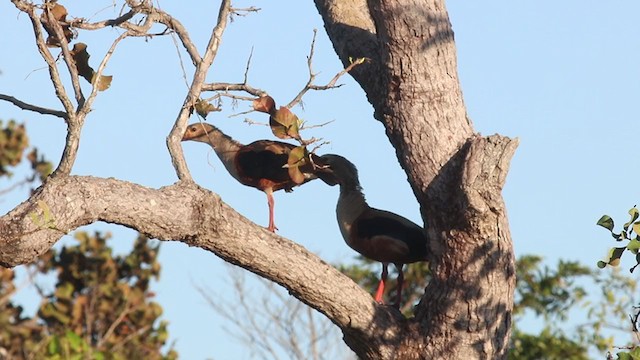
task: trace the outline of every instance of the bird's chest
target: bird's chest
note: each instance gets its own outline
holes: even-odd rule
[[[346,243],[352,248],[357,251],[360,246],[356,240],[356,228],[355,223],[362,212],[362,209],[357,202],[350,201],[350,199],[341,197],[338,202],[336,213],[337,215],[337,220],[341,234]]]

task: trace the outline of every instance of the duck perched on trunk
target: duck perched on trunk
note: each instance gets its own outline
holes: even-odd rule
[[[283,189],[288,193],[296,186],[316,178],[313,172],[314,166],[308,161],[299,168],[304,176],[302,182],[296,182],[290,176],[287,166],[290,152],[297,147],[288,143],[266,140],[258,140],[245,146],[224,133],[213,125],[199,122],[189,125],[181,141],[191,140],[206,143],[212,147],[231,176],[244,185],[256,188],[264,192],[267,196],[269,211],[269,224],[267,229],[273,232],[277,229],[274,219],[274,203],[273,192]]]
[[[394,213],[373,208],[368,205],[361,188],[356,167],[347,159],[339,155],[327,154],[320,157],[320,161],[323,165],[317,174],[323,181],[332,186],[340,184],[340,192],[336,210],[338,224],[342,235],[348,246],[367,258],[381,262],[383,266],[381,277],[374,299],[381,304],[388,272],[388,264],[393,263],[398,271],[396,300],[394,305],[399,306],[404,278],[402,269],[404,264],[427,260],[427,243],[423,228],[403,217]]]

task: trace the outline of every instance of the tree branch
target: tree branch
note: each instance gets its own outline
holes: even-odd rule
[[[180,241],[203,249],[285,287],[291,295],[324,314],[346,334],[358,334],[358,338],[369,339],[387,332],[401,334],[403,316],[394,308],[375,304],[371,296],[350,279],[301,246],[270,232],[246,219],[220,200],[217,195],[192,183],[182,182],[156,190],[120,180],[80,176],[69,176],[50,179],[34,193],[30,201],[21,204],[0,219],[0,264],[6,267],[27,263],[44,253],[65,234],[81,226],[100,221],[118,224],[134,229],[152,238]],[[389,347],[397,346],[401,338],[391,337],[385,339]]]
[[[60,23],[53,15],[51,11],[51,6],[56,4],[54,3],[45,3],[44,8],[44,15],[49,25],[54,31],[59,42],[60,48],[66,65],[70,75],[72,86],[73,87],[78,108],[80,108],[84,105],[85,99],[80,85],[78,69],[75,61],[69,49],[69,44]]]
[[[56,95],[61,102],[67,114],[67,122],[69,122],[74,111],[74,107],[67,95],[63,85],[54,59],[46,46],[46,42],[43,35],[39,17],[36,13],[35,5],[18,0],[12,0],[12,3],[20,10],[28,14],[31,21],[35,37],[37,47],[42,57],[47,64]]]
[[[202,60],[197,63],[193,79],[191,85],[180,112],[175,122],[173,127],[166,140],[174,167],[180,180],[193,181],[187,167],[180,142],[187,127],[187,123],[189,116],[192,112],[196,101],[199,99],[207,73],[215,58],[226,26],[230,11],[231,4],[230,0],[223,0],[219,10],[217,23],[213,30]]]
[[[66,120],[68,118],[68,114],[62,111],[45,108],[35,105],[29,104],[19,100],[15,97],[3,94],[0,94],[0,100],[4,100],[10,102],[15,105],[21,109],[36,112],[45,115],[50,115],[58,117]]]

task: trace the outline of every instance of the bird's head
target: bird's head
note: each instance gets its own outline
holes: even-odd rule
[[[208,135],[213,133],[217,130],[214,126],[203,122],[197,122],[199,123],[189,124],[183,136],[182,141],[186,141],[190,140],[194,141],[207,142]]]
[[[354,164],[342,156],[333,154],[327,154],[319,157],[316,174],[319,178],[329,185],[334,186],[338,184],[342,186],[351,186],[359,188],[358,171]]]

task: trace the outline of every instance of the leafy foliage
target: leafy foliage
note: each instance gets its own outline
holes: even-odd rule
[[[633,294],[637,284],[631,279],[616,272],[600,273],[576,262],[560,260],[555,267],[544,266],[542,257],[529,255],[520,257],[516,263],[517,273],[517,282],[514,307],[514,324],[511,349],[508,359],[589,359],[589,351],[593,348],[601,353],[612,345],[613,339],[605,335],[605,330],[614,330],[629,331],[622,328],[621,324],[628,325],[627,313],[633,307],[633,301],[627,294]],[[429,279],[429,271],[426,263],[416,263],[405,267],[405,287],[402,294],[401,311],[409,317],[412,308],[419,300]],[[378,283],[381,269],[379,264],[359,257],[357,265],[339,266],[340,270],[366,289],[373,291]],[[533,333],[522,330],[519,325],[526,316],[532,314],[544,322],[539,333]],[[571,311],[577,308],[582,308],[583,322],[571,328],[563,327],[564,323],[574,315]],[[396,293],[394,277],[391,273],[385,290],[385,296]],[[586,291],[587,285],[595,290],[590,293]]]
[[[601,226],[608,230],[613,238],[618,242],[627,242],[625,246],[613,247],[610,249],[606,261],[598,261],[597,266],[600,268],[604,268],[608,265],[613,266],[618,266],[622,256],[626,250],[635,255],[636,265],[630,268],[630,272],[633,272],[638,265],[640,265],[640,220],[638,220],[640,213],[638,209],[635,206],[629,210],[630,220],[624,224],[622,230],[618,233],[614,232],[615,222],[609,215],[604,215],[598,220],[597,225]]]
[[[4,127],[3,123],[0,119],[0,177],[10,177],[14,174],[10,169],[19,165],[25,158],[31,165],[32,173],[27,178],[22,181],[18,182],[8,189],[1,189],[0,194],[8,191],[14,187],[28,183],[35,183],[37,180],[41,182],[52,173],[52,164],[44,158],[44,156],[38,154],[38,149],[34,148],[24,157],[25,150],[29,147],[29,141],[24,124],[19,124],[10,119]]]
[[[162,313],[161,306],[151,300],[154,295],[149,289],[150,281],[159,276],[160,266],[157,260],[159,244],[153,245],[142,235],[137,238],[133,249],[129,254],[114,256],[106,240],[111,236],[97,233],[92,236],[84,232],[77,232],[75,238],[79,244],[64,248],[59,251],[51,250],[31,265],[31,269],[43,275],[56,274],[57,282],[52,293],[42,293],[43,299],[36,318],[21,317],[21,309],[8,302],[0,303],[0,348],[8,356],[53,359],[93,358],[91,359],[177,359],[177,354],[171,349],[164,355],[160,350],[168,340],[167,322],[158,320]],[[12,270],[3,269],[0,290],[1,300],[9,297],[14,290]]]
[[[616,267],[620,265],[621,259],[625,251],[632,253],[635,257],[636,264],[629,269],[631,273],[640,265],[640,219],[640,212],[635,206],[628,211],[629,216],[629,220],[623,224],[622,230],[618,233],[614,232],[615,226],[615,222],[610,216],[604,215],[598,220],[596,224],[608,230],[613,238],[618,242],[624,243],[626,240],[626,245],[622,246],[612,247],[609,251],[606,261],[598,261],[597,266],[602,269],[608,266]],[[621,351],[616,354],[618,359],[640,359],[640,345],[630,345],[626,347],[631,351]],[[640,325],[640,309],[635,307],[636,311],[635,315],[630,317],[632,323],[633,331],[638,339],[637,343],[640,343],[640,333],[638,329]]]
[[[23,124],[18,125],[14,120],[10,120],[7,125],[2,129],[2,121],[0,121],[0,146],[0,176],[11,176],[12,174],[8,169],[8,167],[15,167],[21,162],[24,151],[28,146],[29,143],[25,127]]]

